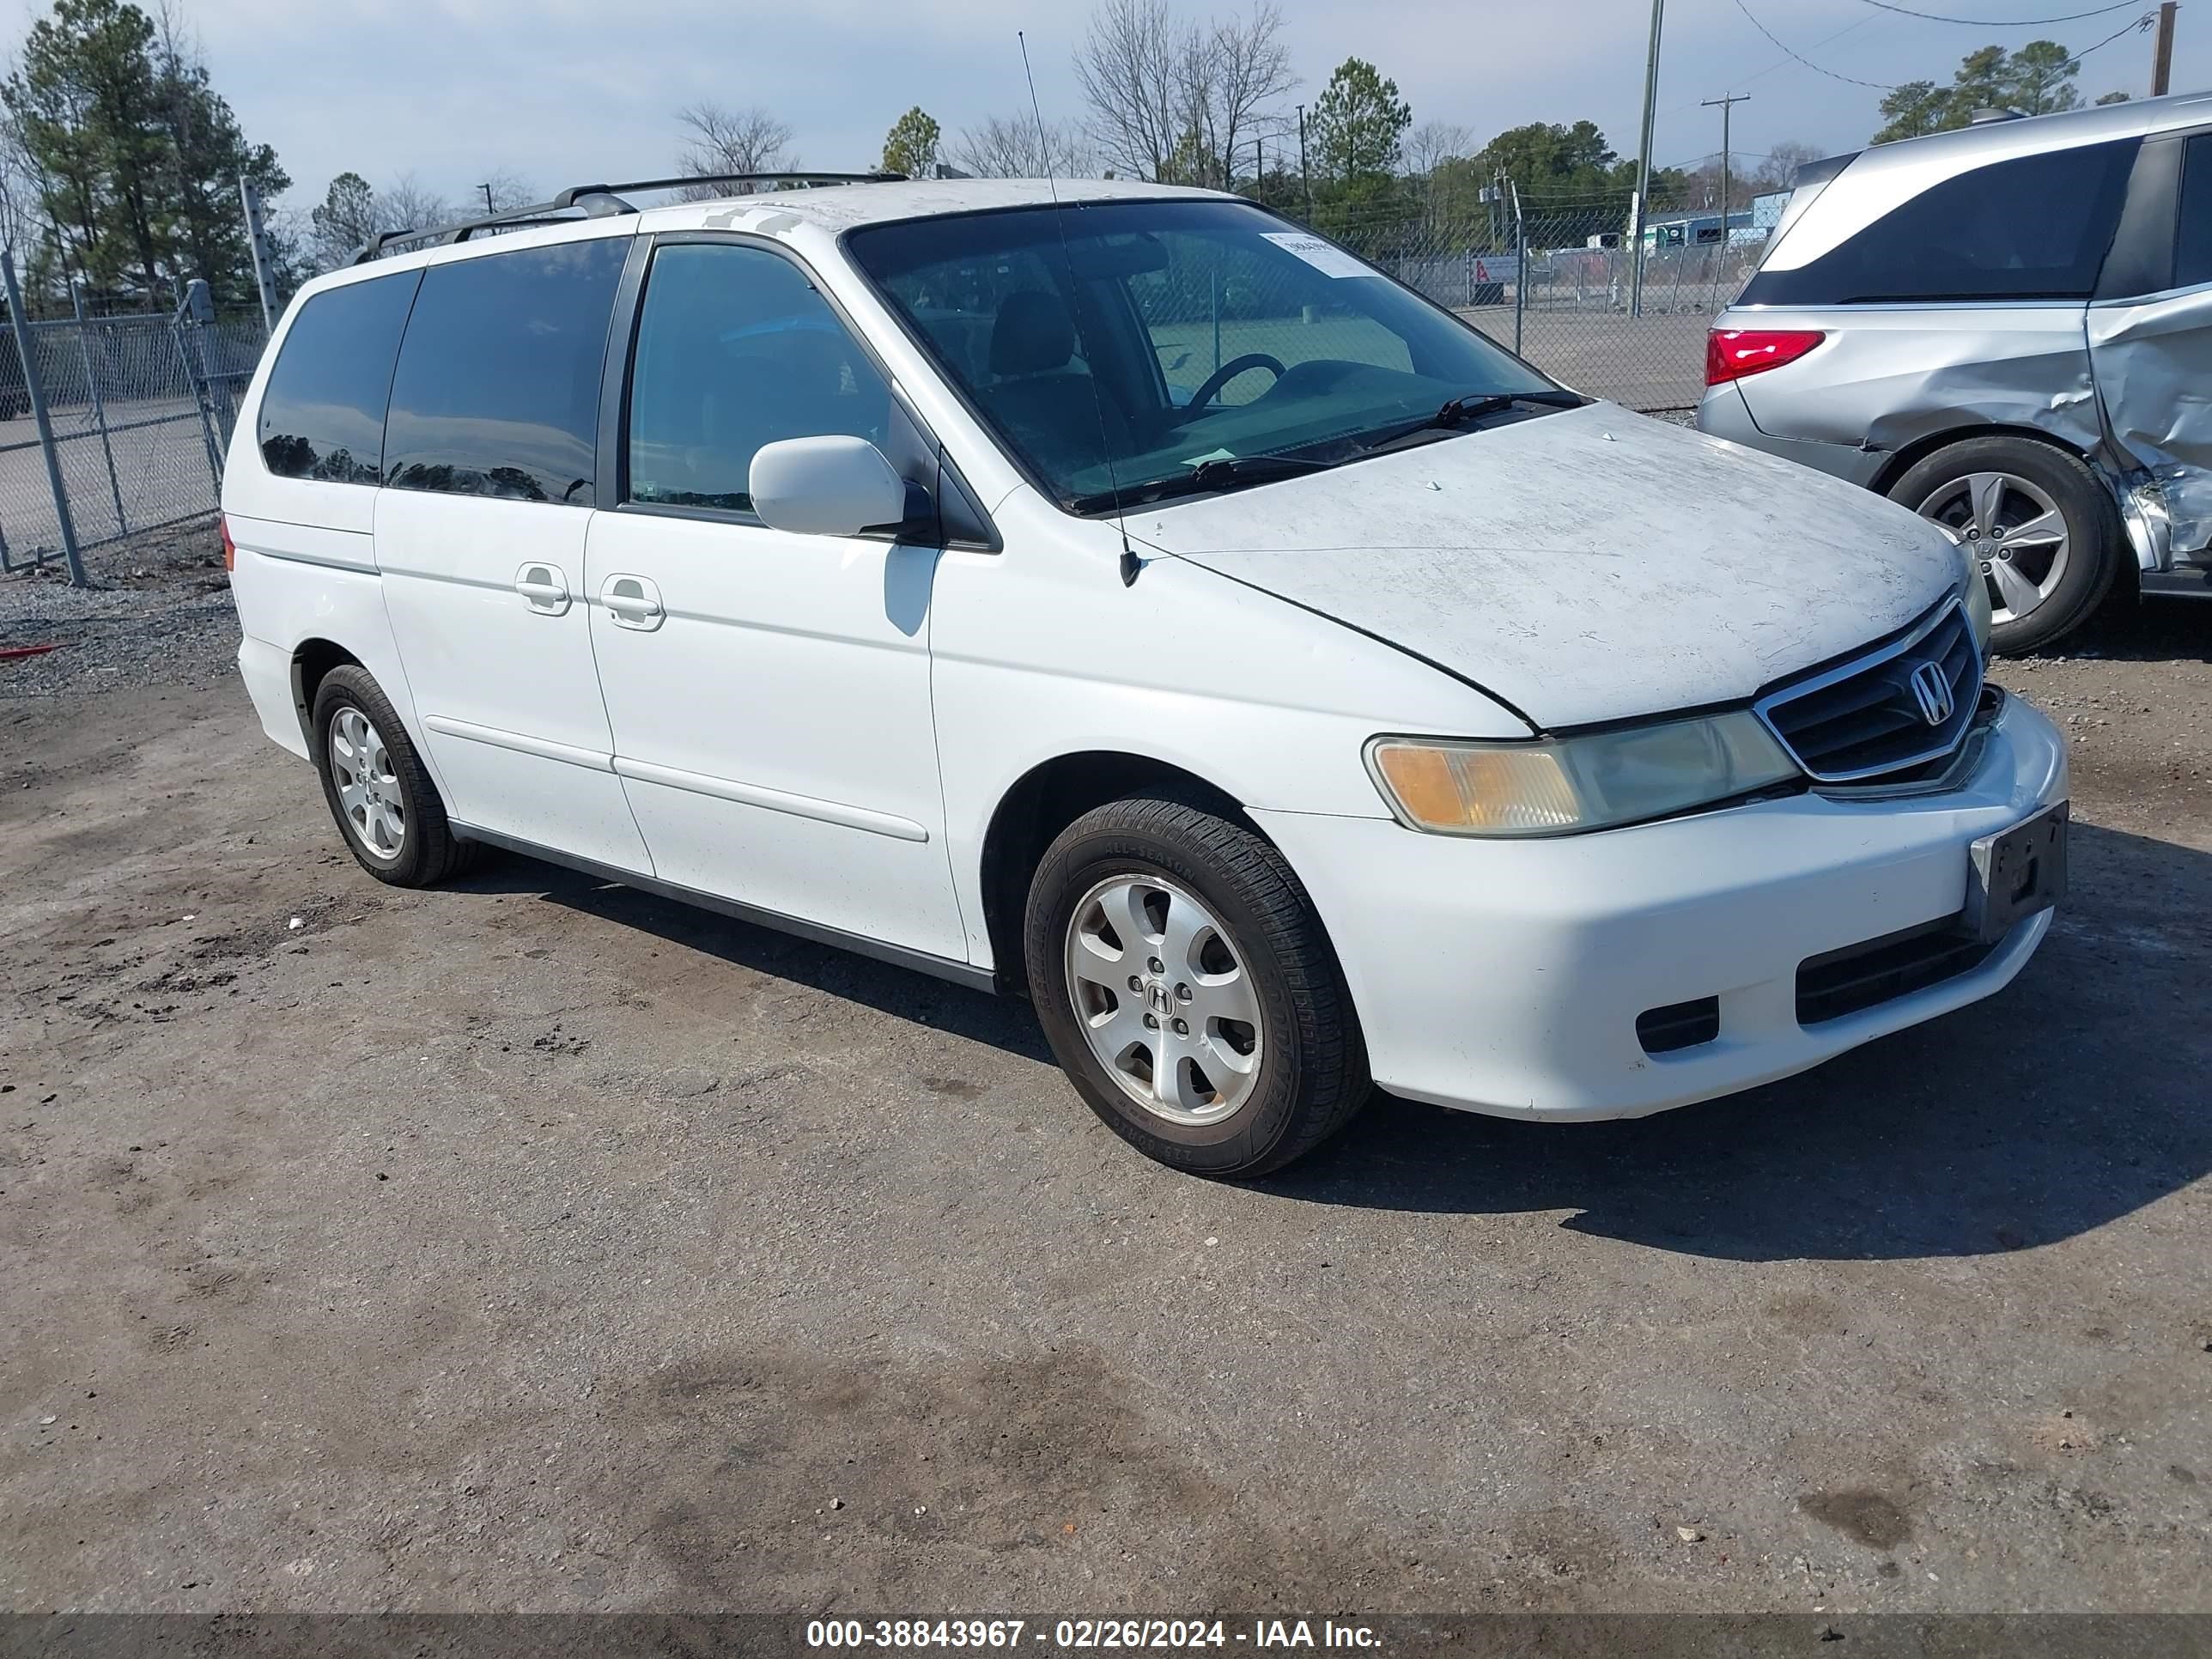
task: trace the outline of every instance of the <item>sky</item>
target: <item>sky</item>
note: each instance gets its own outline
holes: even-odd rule
[[[674,112],[701,100],[769,108],[794,127],[799,160],[827,169],[872,166],[892,120],[918,102],[951,135],[983,117],[1027,110],[1016,29],[1024,30],[1046,118],[1081,113],[1069,58],[1088,12],[1081,0],[175,0],[250,139],[272,144],[295,181],[286,205],[313,206],[332,175],[350,168],[380,185],[404,173],[457,201],[492,170],[506,170],[550,193],[567,184],[672,173],[681,143]],[[2154,3],[2040,28],[1971,27],[1898,15],[1861,0],[1667,0],[1654,153],[1658,165],[1692,165],[1720,149],[1719,112],[1699,100],[1737,91],[1731,149],[1751,157],[1784,140],[1832,152],[1859,148],[1876,126],[1877,83],[1949,77],[1961,55],[1978,46],[2051,37],[2080,52]],[[1650,0],[1279,0],[1303,98],[1311,100],[1346,56],[1364,56],[1396,81],[1416,119],[1462,123],[1479,143],[1500,129],[1528,122],[1594,119],[1624,156],[1636,151]],[[2112,89],[2148,92],[2152,38],[2131,32],[2085,58],[2080,84],[2086,99]],[[2212,87],[2212,0],[2180,9],[2172,82],[2178,92]],[[1972,18],[2045,18],[2091,9],[2110,0],[1896,0],[1916,9]],[[1759,33],[1759,23],[1820,69],[1794,61]]]

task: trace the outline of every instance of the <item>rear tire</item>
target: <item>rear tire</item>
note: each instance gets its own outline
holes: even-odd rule
[[[453,835],[440,797],[398,714],[369,672],[349,663],[331,670],[318,687],[311,724],[313,751],[329,808],[357,863],[380,881],[410,889],[430,886],[459,875],[474,862],[480,848]]]
[[[1085,1101],[1109,1127],[1148,1156],[1182,1172],[1242,1180],[1271,1173],[1311,1152],[1352,1120],[1370,1091],[1364,1042],[1340,968],[1308,895],[1279,852],[1252,830],[1200,806],[1169,799],[1133,799],[1108,803],[1073,823],[1048,847],[1031,881],[1024,939],[1030,990],[1053,1052]]]
[[[2090,621],[2114,590],[2126,547],[2117,509],[2089,467],[2070,452],[2030,439],[1990,435],[1966,440],[1938,450],[1905,471],[1887,491],[1892,498],[1938,523],[1984,570],[1997,621],[1992,629],[1992,648],[2000,654],[2021,654],[2050,645]],[[2063,529],[2063,541],[2047,539]]]

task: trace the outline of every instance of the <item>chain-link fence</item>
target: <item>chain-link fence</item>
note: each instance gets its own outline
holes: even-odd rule
[[[1741,210],[1726,228],[1717,211],[1651,215],[1639,271],[1625,210],[1618,207],[1512,200],[1509,194],[1483,214],[1363,216],[1320,228],[1410,285],[1465,315],[1484,331],[1571,386],[1650,413],[1693,410],[1703,391],[1705,338],[1711,316],[1732,300],[1758,262],[1765,232],[1750,230]]]
[[[76,567],[74,553],[215,510],[238,400],[258,362],[266,335],[258,316],[210,322],[156,314],[34,319],[0,333],[0,571],[62,559]],[[44,398],[45,431],[33,416],[33,388]]]

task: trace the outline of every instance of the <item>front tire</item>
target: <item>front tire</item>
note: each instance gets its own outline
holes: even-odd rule
[[[1276,848],[1244,826],[1185,802],[1136,798],[1103,805],[1070,824],[1048,848],[1032,879],[1024,925],[1025,959],[1030,993],[1054,1054],[1088,1104],[1107,1125],[1150,1158],[1182,1171],[1218,1178],[1252,1178],[1275,1171],[1314,1151],[1355,1116],[1370,1089],[1363,1040],[1336,959],[1304,887]]]
[[[2051,644],[2089,621],[2112,592],[2121,568],[2124,536],[2115,507],[2087,465],[2075,454],[2033,440],[1990,435],[1949,445],[1909,468],[1889,489],[1889,495],[1941,526],[1978,566],[1990,589],[1993,616],[1992,648],[2001,654],[2020,654]]]
[[[402,887],[428,887],[460,873],[473,861],[477,848],[453,836],[442,803],[399,717],[368,671],[350,663],[331,670],[318,687],[312,719],[314,757],[329,808],[357,863],[378,880]]]

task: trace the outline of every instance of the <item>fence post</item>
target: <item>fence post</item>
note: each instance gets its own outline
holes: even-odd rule
[[[186,374],[200,422],[215,499],[220,503],[222,479],[222,457],[210,416],[207,378],[203,366],[185,337],[188,320],[196,337],[200,331],[195,307],[208,305],[207,284],[196,277],[188,287],[186,297],[171,319],[172,332]]]
[[[1516,268],[1514,335],[1516,356],[1522,356],[1523,333],[1528,273],[1528,252],[1525,222],[1516,186],[1511,191],[1516,233]]]
[[[33,343],[24,310],[11,246],[0,249],[0,275],[4,275],[6,301],[24,372],[27,393],[38,433],[57,516],[58,531],[72,586],[90,586],[78,546],[51,421],[37,366]]]
[[[89,332],[80,290],[72,281],[70,295],[89,400],[100,435],[115,511],[118,536],[126,536],[130,533],[101,395],[89,345]]]
[[[241,173],[239,179],[241,199],[265,335],[273,326],[276,305],[276,289],[270,270],[270,259],[259,193],[249,178]]]

